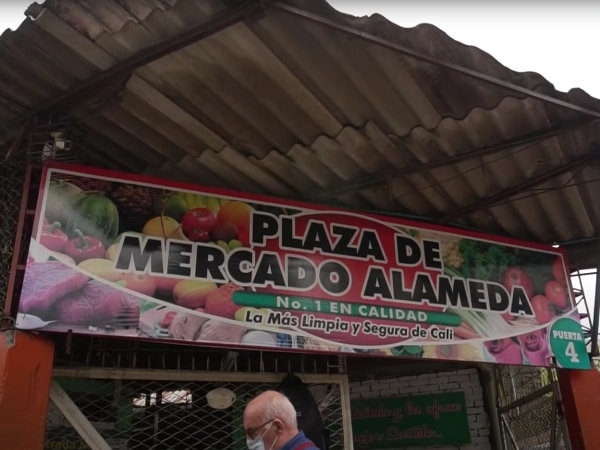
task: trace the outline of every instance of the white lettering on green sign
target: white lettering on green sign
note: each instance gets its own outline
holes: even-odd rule
[[[567,340],[573,341],[571,340],[583,341],[583,337],[582,337],[581,333],[567,331],[557,330],[553,330],[553,337],[555,338]]]

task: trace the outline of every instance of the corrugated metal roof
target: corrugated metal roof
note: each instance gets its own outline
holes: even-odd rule
[[[45,112],[71,111],[74,115],[74,144],[84,149],[87,160],[96,165],[251,192],[310,200],[458,225],[546,243],[588,239],[599,235],[600,205],[594,195],[600,187],[600,170],[597,162],[600,102],[577,89],[560,94],[539,74],[513,72],[481,50],[455,42],[442,31],[428,24],[405,30],[377,15],[367,18],[351,18],[332,9],[322,0],[300,0],[283,4],[263,3],[264,12],[153,60],[119,72]],[[127,63],[140,53],[244,6],[244,2],[217,0],[121,0],[96,2],[89,0],[48,0],[43,6],[33,5],[28,11],[36,19],[27,21],[15,32],[5,32],[0,40],[0,125],[5,130],[0,141],[10,142],[18,123],[31,111],[83,82]]]

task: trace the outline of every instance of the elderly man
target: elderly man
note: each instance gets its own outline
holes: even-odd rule
[[[245,408],[243,420],[247,442],[248,450],[319,450],[314,443],[305,437],[304,433],[298,430],[295,408],[286,396],[276,391],[266,391],[251,400]]]

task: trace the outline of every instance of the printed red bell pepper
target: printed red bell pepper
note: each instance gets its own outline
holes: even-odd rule
[[[55,223],[49,224],[43,226],[42,231],[40,238],[40,242],[43,246],[52,251],[60,252],[64,252],[69,239],[67,235],[62,231],[60,223],[57,220]]]
[[[84,236],[82,232],[77,228],[74,233],[76,237],[70,240],[67,244],[65,251],[66,254],[72,258],[78,263],[84,260],[95,258],[103,258],[105,254],[105,249],[101,240],[91,236]]]

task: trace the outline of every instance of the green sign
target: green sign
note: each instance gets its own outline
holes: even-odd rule
[[[471,441],[466,408],[464,392],[440,394],[354,400],[351,403],[351,410],[354,445],[354,449],[389,449],[419,446],[450,445],[456,445],[467,444]]]
[[[551,350],[555,357],[558,366],[562,368],[575,369],[591,369],[590,361],[580,323],[573,319],[565,317],[554,320],[550,328],[549,338]]]

